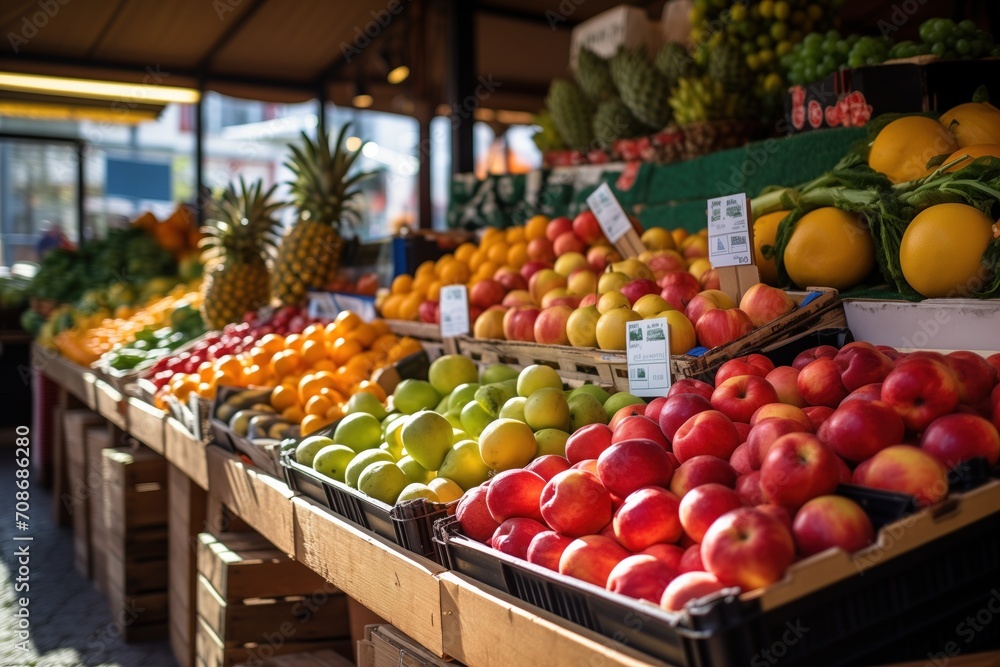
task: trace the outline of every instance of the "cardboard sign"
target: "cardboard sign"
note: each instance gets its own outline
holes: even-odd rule
[[[465,285],[451,285],[440,288],[440,327],[442,337],[452,337],[464,335],[470,333],[469,313],[467,289]]]
[[[671,385],[669,343],[669,325],[665,317],[664,318],[627,322],[627,358],[629,378],[629,392],[639,397],[656,397],[666,395]]]
[[[746,195],[742,193],[708,200],[709,259],[714,268],[749,265],[754,263],[754,251]]]
[[[587,199],[587,203],[595,216],[606,238],[613,244],[632,229],[631,221],[606,182],[600,185]]]

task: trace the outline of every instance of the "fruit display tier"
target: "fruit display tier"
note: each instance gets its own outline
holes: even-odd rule
[[[865,136],[862,128],[840,128],[826,131],[760,141],[702,157],[666,165],[638,163],[562,167],[523,175],[490,176],[480,181],[470,174],[456,175],[452,184],[448,220],[451,227],[507,226],[521,223],[538,213],[549,216],[574,215],[584,208],[586,198],[600,182],[608,182],[628,213],[636,215],[645,227],[683,227],[693,232],[705,226],[705,199],[745,191],[751,198],[772,184],[795,182],[816,178],[834,166],[853,142]]]

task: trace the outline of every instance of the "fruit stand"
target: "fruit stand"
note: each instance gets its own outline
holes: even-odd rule
[[[366,238],[386,178],[367,169],[382,148],[361,138],[364,122],[331,124],[325,108],[283,145],[285,184],[242,170],[196,202],[159,219],[151,213],[40,258],[34,278],[7,281],[33,343],[23,380],[32,386],[33,422],[17,431],[19,447],[30,432],[31,472],[51,482],[54,521],[72,526],[72,567],[96,586],[114,614],[142,609],[119,627],[123,642],[166,640],[180,667],[344,665],[660,665],[664,667],[1000,665],[1000,593],[1000,111],[992,105],[1000,47],[973,21],[922,17],[908,40],[838,31],[844,2],[674,0],[659,27],[639,7],[617,7],[573,23],[567,75],[547,82],[543,108],[533,118],[539,167],[522,174],[453,174],[444,230],[405,229],[387,241]],[[456,169],[466,140],[455,125]]]

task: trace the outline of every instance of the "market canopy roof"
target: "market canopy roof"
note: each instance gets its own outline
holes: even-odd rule
[[[346,69],[358,52],[366,54],[367,32],[375,45],[402,15],[426,4],[416,0],[171,0],[165,3],[136,0],[9,0],[0,6],[0,26],[4,37],[0,51],[0,71],[119,81],[136,84],[199,87],[235,96],[278,102],[304,101],[316,97],[323,88],[334,102],[346,103],[353,77]],[[620,3],[615,0],[561,0],[566,19],[553,28],[545,12],[560,14],[560,1],[541,3],[531,0],[494,0],[476,5],[477,73],[503,83],[487,107],[535,110],[551,78],[565,74],[571,26]],[[434,105],[445,101],[447,45],[446,21],[436,5],[430,2],[424,19],[426,100]]]

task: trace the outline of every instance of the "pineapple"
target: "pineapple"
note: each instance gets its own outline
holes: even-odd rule
[[[673,89],[681,78],[696,76],[698,68],[694,60],[685,46],[679,42],[671,41],[665,44],[658,53],[655,60],[655,66],[666,79],[669,87]]]
[[[632,115],[627,106],[616,96],[599,104],[593,118],[593,128],[596,141],[608,149],[617,140],[644,135],[649,131]]]
[[[594,139],[592,121],[594,109],[592,104],[575,83],[561,79],[554,79],[551,84],[546,104],[554,124],[564,142],[572,149],[581,150],[589,149]]]
[[[619,92],[621,99],[635,117],[646,125],[657,130],[666,127],[671,119],[671,110],[668,104],[670,89],[666,77],[658,71],[641,51],[630,51],[622,49],[610,60],[609,67],[612,78]]]
[[[708,56],[708,74],[711,79],[720,83],[726,91],[743,94],[748,93],[753,83],[753,75],[748,66],[742,51],[739,47],[726,43],[712,50]]]
[[[605,100],[615,95],[615,88],[609,72],[608,62],[586,47],[581,47],[577,57],[577,65],[575,75],[576,82],[587,97],[594,102]]]
[[[320,289],[335,277],[339,264],[343,241],[341,233],[343,227],[360,224],[360,214],[355,206],[355,198],[362,192],[356,186],[363,179],[370,176],[372,172],[361,172],[348,176],[360,152],[348,152],[343,145],[350,125],[344,125],[331,147],[330,136],[321,127],[315,142],[303,132],[304,147],[289,146],[293,155],[286,165],[296,176],[289,184],[298,213],[298,220],[284,233],[274,265],[271,288],[272,298],[284,305],[302,305],[309,289]]]
[[[209,328],[220,329],[229,323],[239,321],[245,313],[268,304],[270,289],[267,262],[271,257],[278,239],[273,213],[282,205],[271,200],[275,185],[265,192],[259,179],[250,186],[241,177],[239,191],[233,183],[214,205],[213,216],[203,231],[206,235],[200,243],[206,276],[202,284],[203,301],[201,310],[204,321]]]

